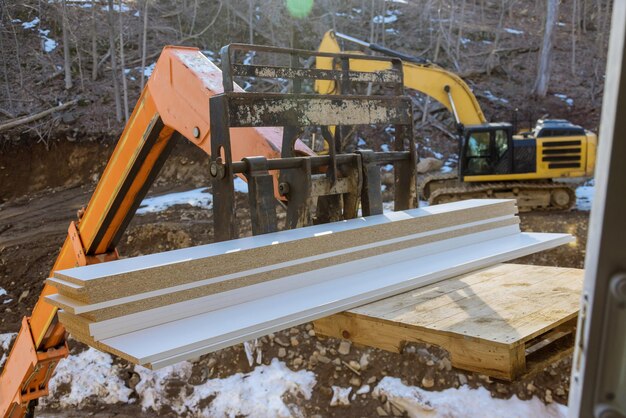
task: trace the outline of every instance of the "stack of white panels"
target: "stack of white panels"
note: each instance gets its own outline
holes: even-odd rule
[[[471,200],[309,227],[62,271],[48,281],[59,289],[59,294],[48,296],[48,301],[62,309],[58,316],[71,334],[81,341],[145,366],[158,368],[286,328],[461,274],[570,242],[573,238],[567,234],[521,233],[514,200]]]

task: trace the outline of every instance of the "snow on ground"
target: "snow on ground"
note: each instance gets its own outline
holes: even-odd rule
[[[32,29],[39,25],[40,21],[39,17],[35,17],[34,19],[29,22],[26,22],[22,23],[23,30],[24,29]]]
[[[504,30],[508,33],[516,35],[520,35],[524,34],[524,31],[516,29],[510,28],[504,28]]]
[[[574,100],[573,99],[568,97],[567,95],[563,94],[556,93],[554,96],[565,102],[568,106],[573,106],[574,102]]]
[[[248,193],[248,185],[245,181],[238,177],[235,177],[234,182],[234,190],[237,192],[244,193]]]
[[[212,208],[212,201],[213,197],[206,187],[186,191],[173,193],[145,198],[135,213],[139,215],[163,211],[175,205],[188,205],[208,209]],[[234,191],[241,193],[248,193],[248,186],[246,182],[237,176],[234,180]]]
[[[285,404],[283,398],[286,393],[309,400],[316,382],[315,373],[308,371],[292,371],[283,363],[274,358],[269,365],[259,366],[249,373],[238,373],[223,379],[211,379],[200,385],[190,387],[193,391],[183,385],[178,393],[172,391],[172,383],[179,384],[188,381],[192,373],[192,363],[183,362],[154,371],[136,365],[134,371],[139,375],[139,381],[135,387],[136,395],[119,376],[121,371],[119,366],[113,364],[111,355],[90,348],[77,355],[71,355],[60,362],[50,382],[50,395],[40,401],[42,405],[52,404],[52,399],[58,400],[61,408],[81,408],[91,399],[105,404],[138,402],[144,411],[152,410],[158,413],[163,407],[168,406],[174,413],[195,416],[208,416],[233,417],[237,416],[272,417],[291,417],[295,406]],[[209,404],[206,399],[212,399]],[[8,334],[1,334],[1,338]]]
[[[409,417],[413,418],[422,417],[452,417],[481,418],[488,416],[493,418],[504,417],[510,418],[543,417],[567,417],[567,409],[564,405],[554,404],[546,405],[539,399],[535,397],[528,401],[523,401],[515,396],[507,400],[494,398],[485,388],[472,389],[466,386],[448,389],[438,392],[430,392],[417,387],[404,385],[399,378],[389,377],[384,377],[373,391],[373,395],[377,397],[385,395],[388,400],[406,410]]]
[[[7,293],[7,292],[4,288],[0,287],[0,296],[6,295]]]
[[[587,211],[591,210],[591,208],[595,191],[595,183],[593,179],[588,181],[584,184],[580,186],[576,189],[576,199],[577,197],[576,206],[577,209],[583,211]]]
[[[507,99],[501,98],[498,97],[493,95],[491,91],[487,90],[485,90],[484,93],[485,97],[489,100],[493,102],[494,102],[508,103],[509,101]]]
[[[144,69],[144,76],[148,78],[149,78],[154,70],[156,63],[156,62],[146,66]],[[135,69],[140,75],[141,73],[141,67],[136,67]]]
[[[372,19],[373,23],[377,24],[381,24],[383,23],[388,24],[396,22],[398,18],[397,14],[393,11],[387,11],[386,15],[385,16],[381,15],[377,15]]]
[[[50,30],[45,30],[39,29],[38,31],[40,36],[42,39],[42,47],[44,51],[44,52],[48,53],[54,50],[58,45],[56,41],[52,39],[47,36],[50,32]]]
[[[52,403],[53,398],[58,401],[61,408],[83,407],[90,397],[96,397],[99,403],[112,404],[120,402],[127,403],[133,402],[130,396],[133,392],[119,376],[121,367],[113,364],[112,357],[108,354],[98,351],[92,347],[76,355],[71,355],[60,361],[49,383],[50,396],[40,399],[40,404],[44,405]],[[69,392],[64,394],[57,398],[53,395],[58,389],[70,387]]]
[[[185,204],[208,209],[212,207],[212,194],[207,192],[207,188],[204,187],[196,189],[180,192],[145,198],[136,212],[137,215],[156,212],[163,211],[172,206]]]
[[[195,386],[181,384],[191,378],[193,365],[189,362],[183,362],[154,371],[138,366],[133,367],[139,378],[134,392],[120,379],[121,369],[112,363],[112,356],[90,348],[77,355],[72,355],[60,362],[50,382],[50,395],[40,401],[44,405],[52,404],[52,399],[58,400],[62,409],[80,408],[92,399],[105,404],[137,402],[144,411],[160,412],[164,407],[179,415],[233,417],[281,417],[304,416],[295,405],[285,403],[285,394],[308,401],[317,381],[315,373],[306,370],[292,371],[281,360],[273,359],[269,365],[260,365],[248,373],[238,373],[225,378],[208,379],[205,383]],[[384,396],[393,404],[405,410],[409,417],[453,417],[457,416],[483,418],[487,410],[490,417],[566,417],[567,407],[557,404],[545,404],[535,397],[528,401],[521,400],[515,396],[509,399],[494,399],[486,388],[471,389],[467,386],[446,389],[439,392],[427,391],[417,387],[404,385],[398,377],[383,377],[371,394],[377,398]],[[349,405],[353,387],[333,387],[333,398],[331,405]],[[5,348],[14,334],[0,334],[0,344]],[[356,393],[368,393],[371,388],[363,386]]]
[[[337,386],[332,386],[333,395],[330,402],[330,406],[337,406],[346,405],[344,406],[350,405],[350,401],[349,396],[352,391],[352,387],[347,387],[345,388]]]
[[[3,366],[6,360],[10,345],[13,339],[17,334],[18,333],[3,333],[5,334],[0,334],[0,348],[2,348],[3,353],[1,358],[0,356],[0,370]]]
[[[42,40],[42,48],[44,52],[48,53],[54,50],[59,45],[55,40],[48,37],[50,30],[44,30],[40,28],[37,28],[41,23],[39,17],[35,17],[32,21],[26,22],[21,23],[22,28],[26,30],[35,29],[36,27],[39,35]],[[15,22],[19,22],[18,18]]]
[[[184,413],[194,416],[206,416],[233,417],[237,416],[272,417],[292,417],[293,407],[288,407],[282,397],[287,393],[296,396],[302,396],[306,400],[310,399],[316,380],[313,372],[303,370],[294,372],[283,363],[274,358],[269,365],[258,366],[249,373],[238,373],[222,379],[211,379],[200,385],[192,387],[194,392],[190,393],[182,388],[177,397],[167,391],[168,380],[185,381],[191,377],[192,363],[184,362],[155,371],[137,365],[134,370],[141,376],[136,388],[143,409],[159,412],[162,407],[166,405],[179,415]],[[210,404],[204,401],[213,398]]]
[[[114,3],[113,6],[113,11],[117,12],[121,11],[122,12],[127,12],[131,11],[131,8],[125,4],[122,4],[120,8],[120,6],[118,3]],[[104,6],[102,6],[102,10],[107,11],[109,10],[108,5]]]

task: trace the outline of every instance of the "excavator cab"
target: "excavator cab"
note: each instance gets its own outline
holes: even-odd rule
[[[459,168],[460,172],[460,177],[480,175],[507,174],[513,172],[513,154],[512,150],[513,144],[513,129],[511,124],[507,123],[489,123],[485,124],[468,126],[463,128]]]

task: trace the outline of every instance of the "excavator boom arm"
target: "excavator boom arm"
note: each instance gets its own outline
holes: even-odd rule
[[[475,96],[467,84],[457,75],[435,65],[427,63],[422,64],[403,61],[404,83],[406,87],[420,92],[429,96],[442,104],[452,113],[459,116],[457,122],[466,125],[474,125],[483,124],[487,121]],[[389,69],[388,64],[378,61],[352,59],[349,66],[356,71],[365,71],[374,72]],[[338,53],[342,52],[334,32],[329,30],[324,36],[318,49],[321,52],[327,52]],[[336,90],[335,82],[331,80],[316,80],[316,90],[322,94],[333,94]],[[327,69],[333,68],[332,58],[317,57],[316,68]],[[355,54],[354,50],[348,53]]]

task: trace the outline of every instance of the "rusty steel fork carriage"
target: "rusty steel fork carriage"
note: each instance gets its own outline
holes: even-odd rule
[[[221,49],[224,93],[210,98],[211,162],[210,170],[214,199],[215,241],[235,239],[238,235],[235,219],[234,175],[245,175],[249,186],[248,194],[253,235],[277,231],[276,196],[287,209],[286,228],[295,228],[312,223],[311,208],[317,197],[316,223],[356,218],[360,201],[363,216],[383,213],[380,166],[392,163],[394,174],[394,210],[402,210],[416,207],[416,169],[417,157],[413,135],[412,102],[404,93],[402,63],[399,59],[326,53],[242,44],[231,44]],[[283,127],[281,158],[248,157],[240,161],[232,161],[230,127]],[[353,153],[339,153],[342,140],[355,125],[394,125],[395,135],[392,152],[376,152],[369,150],[358,150]],[[291,80],[291,93],[252,93],[234,91],[234,77],[250,77]],[[319,127],[329,150],[328,155],[303,156],[295,150],[296,141],[306,127]],[[288,66],[248,64],[237,60],[243,53],[274,54],[291,62]],[[303,80],[335,80],[339,94],[323,95],[303,92]],[[351,59],[383,61],[389,63],[389,69],[375,73],[352,70]],[[352,95],[354,83],[368,83],[393,91],[393,96]],[[334,60],[336,69],[330,70],[303,68],[301,61],[321,58]],[[279,170],[278,185],[273,181],[272,170]]]

